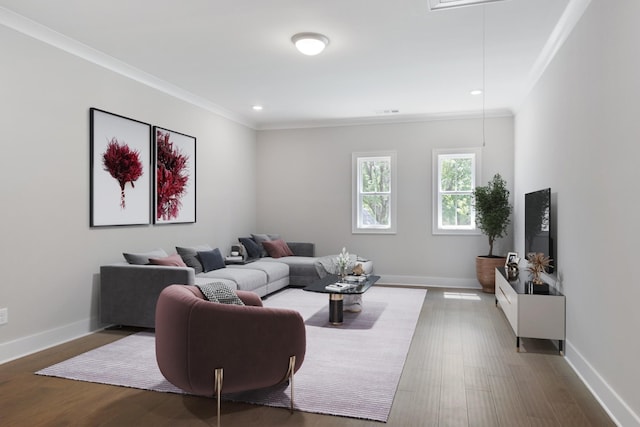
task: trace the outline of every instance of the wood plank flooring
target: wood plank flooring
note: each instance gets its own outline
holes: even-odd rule
[[[572,427],[596,427],[615,426],[612,421],[549,341],[522,339],[522,352],[516,353],[514,335],[501,311],[495,307],[493,296],[470,290],[429,288],[387,424],[391,427],[463,426],[484,427],[543,426]],[[115,329],[100,332],[0,366],[0,426],[199,426],[216,425],[215,401],[211,399],[145,391],[34,375],[35,371],[120,338],[137,330]],[[222,426],[374,427],[385,423],[299,412],[291,414],[286,409],[222,402]]]

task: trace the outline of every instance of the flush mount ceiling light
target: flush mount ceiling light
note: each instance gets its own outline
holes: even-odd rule
[[[505,0],[429,0],[429,6],[431,10],[437,10],[468,6],[486,3],[490,3]]]
[[[311,56],[316,55],[322,52],[329,43],[329,39],[325,36],[318,33],[305,32],[293,35],[291,39],[294,44],[299,51],[304,54]]]

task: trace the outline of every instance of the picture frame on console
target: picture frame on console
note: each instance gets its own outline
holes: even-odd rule
[[[154,199],[153,208],[154,224],[196,223],[196,138],[185,134],[160,127],[154,126],[153,130],[154,140],[154,169],[155,173],[154,186]]]
[[[149,225],[151,217],[150,207],[151,191],[151,125],[143,122],[95,108],[90,108],[90,227],[133,225]]]

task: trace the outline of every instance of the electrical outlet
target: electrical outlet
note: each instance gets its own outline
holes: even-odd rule
[[[8,323],[8,308],[1,308],[0,311],[0,325]]]

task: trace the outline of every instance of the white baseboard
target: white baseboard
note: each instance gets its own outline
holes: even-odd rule
[[[481,289],[481,287],[475,278],[447,278],[439,277],[417,276],[395,275],[388,275],[380,274],[380,278],[379,283],[387,285],[420,286],[456,288]]]
[[[627,427],[640,426],[640,417],[626,403],[595,369],[569,341],[566,341],[566,346],[565,359],[608,414],[617,425]]]
[[[95,328],[97,319],[87,319],[53,329],[41,332],[4,343],[0,343],[0,353],[2,356],[1,364],[32,354],[37,352],[90,334],[102,328]]]

